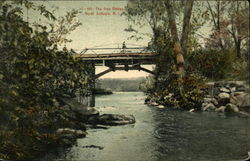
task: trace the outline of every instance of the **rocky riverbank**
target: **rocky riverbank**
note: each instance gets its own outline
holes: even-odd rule
[[[65,147],[71,146],[75,144],[77,138],[82,138],[86,136],[87,134],[86,129],[87,131],[86,125],[91,125],[90,127],[96,128],[98,125],[113,126],[129,124],[131,124],[135,123],[135,119],[134,116],[130,115],[129,116],[114,114],[104,114],[100,115],[99,111],[98,111],[93,107],[89,107],[85,106],[78,102],[75,98],[65,97],[60,97],[56,102],[62,106],[62,110],[66,113],[67,113],[66,119],[67,119],[76,123],[71,126],[66,126],[62,128],[57,129],[56,134],[60,139],[59,138],[60,145],[67,146]]]
[[[206,96],[203,100],[201,108],[202,111],[206,111],[225,112],[234,112],[250,116],[250,102],[249,85],[242,81],[229,81],[227,82],[216,82],[208,83],[209,86],[207,90],[208,94]]]
[[[218,82],[208,82],[207,84],[207,88],[205,89],[206,93],[205,97],[202,101],[200,110],[202,111],[217,112],[232,112],[240,114],[247,116],[250,116],[250,88],[248,84],[247,84],[243,81],[220,81]],[[145,100],[145,103],[152,106],[156,106],[159,108],[164,108],[164,106],[156,102],[152,101],[152,99],[147,99],[149,100]],[[197,109],[191,109],[190,112],[193,112],[199,110]]]

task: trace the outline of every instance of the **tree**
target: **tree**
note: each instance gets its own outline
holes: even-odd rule
[[[215,48],[220,47],[220,49],[229,49],[233,47],[238,58],[241,58],[242,42],[248,38],[248,25],[249,21],[248,16],[248,6],[246,1],[226,1],[216,0],[212,5],[212,2],[207,1],[207,8],[211,16],[211,21],[213,25],[212,31],[213,31],[210,37],[207,42],[207,47],[210,47]]]
[[[34,5],[28,1],[24,0],[17,0],[13,1],[0,1],[0,49],[1,53],[0,64],[0,142],[0,158],[8,160],[30,160],[31,154],[36,154],[44,149],[42,148],[51,144],[56,139],[53,133],[58,127],[58,122],[64,123],[68,121],[66,117],[68,113],[62,110],[56,102],[57,98],[66,93],[72,96],[77,89],[86,89],[88,80],[88,65],[72,58],[75,52],[66,48],[58,49],[59,40],[73,30],[75,27],[66,29],[58,36],[60,39],[53,39],[50,34],[49,29],[45,25],[36,23],[36,24],[29,23],[24,19],[23,10],[26,5],[39,12],[39,15],[56,22],[56,17],[44,7]]]
[[[187,46],[190,30],[191,25],[190,22],[191,16],[194,0],[186,0],[184,15],[183,24],[182,31],[182,35],[180,43],[183,51],[184,56],[185,55],[187,55]]]
[[[169,18],[168,17],[169,26],[171,33],[171,34],[173,41],[174,46],[173,50],[176,56],[177,70],[178,74],[181,76],[185,75],[184,74],[184,63],[183,52],[181,48],[180,42],[178,36],[176,24],[175,16],[172,5],[171,4],[169,0],[166,0],[165,3],[166,8]]]
[[[238,58],[241,58],[241,49],[242,41],[243,41],[249,37],[248,32],[249,28],[248,24],[249,26],[249,6],[248,6],[246,1],[241,1],[237,0],[233,2],[231,2],[231,6],[229,8],[229,16],[228,25],[229,23],[228,30],[229,34],[232,36],[234,43],[236,54]]]

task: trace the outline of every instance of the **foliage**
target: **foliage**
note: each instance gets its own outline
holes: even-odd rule
[[[212,80],[219,80],[223,79],[228,78],[231,72],[232,72],[233,66],[232,66],[236,59],[234,52],[227,50],[206,49],[201,49],[193,52],[188,56],[189,66],[193,71],[196,71],[200,73],[208,78]]]
[[[147,94],[149,99],[150,99],[160,104],[176,108],[184,109],[188,110],[194,108],[199,109],[203,98],[204,98],[205,92],[204,90],[206,87],[205,83],[206,79],[205,77],[197,73],[191,72],[187,72],[185,76],[180,79],[179,79],[177,74],[172,71],[171,74],[163,81],[162,79],[160,86],[160,88],[158,84],[157,88],[153,86],[153,88],[148,89]],[[178,85],[182,83],[182,86]]]
[[[101,88],[113,91],[130,91],[128,92],[140,91],[139,85],[146,79],[142,77],[141,78],[131,79],[101,79],[98,81],[97,88]]]
[[[64,36],[75,29],[80,24],[65,26],[53,32],[48,30],[46,26],[36,23],[32,25],[27,22],[23,19],[22,9],[24,4],[27,8],[31,8],[39,12],[39,14],[52,21],[56,22],[56,17],[43,6],[37,6],[27,1],[15,0],[17,1],[0,1],[0,48],[1,52],[0,65],[0,119],[1,123],[0,128],[1,132],[0,141],[0,156],[5,159],[18,160],[25,160],[31,157],[32,153],[36,154],[47,146],[56,141],[53,131],[60,126],[69,123],[65,116],[68,114],[60,112],[63,110],[55,104],[55,99],[61,94],[67,93],[73,96],[77,89],[85,89],[82,91],[88,91],[88,71],[89,65],[74,59],[75,51],[64,48],[61,50],[58,49],[57,44],[65,41]],[[76,12],[66,14],[65,19],[59,19],[59,24],[63,25],[72,22],[77,13]],[[86,92],[81,94],[87,94]]]

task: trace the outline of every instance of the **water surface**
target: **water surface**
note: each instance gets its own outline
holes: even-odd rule
[[[75,160],[230,160],[246,158],[248,150],[250,152],[250,119],[237,116],[226,116],[222,114],[212,112],[200,113],[192,113],[185,111],[172,110],[167,108],[163,109],[148,106],[144,104],[144,100],[145,96],[140,92],[123,92],[110,95],[96,96],[96,105],[101,113],[126,114],[130,114],[134,115],[136,119],[136,123],[132,125],[118,126],[114,126],[107,129],[90,129],[86,138],[78,139],[77,144],[71,148],[59,155],[58,159]],[[103,149],[93,148],[83,148],[89,145],[94,145],[103,147]]]

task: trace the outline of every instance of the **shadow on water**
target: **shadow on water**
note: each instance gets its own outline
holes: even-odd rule
[[[137,92],[126,92],[122,93],[116,93],[112,95],[100,96],[96,97],[96,106],[101,107],[101,113],[112,113],[129,115],[132,114],[136,117],[136,123],[132,125],[109,127],[108,129],[96,128],[88,130],[88,134],[86,138],[78,139],[77,145],[52,157],[47,157],[46,160],[57,160],[54,158],[65,160],[231,160],[245,158],[247,157],[247,152],[250,151],[250,119],[236,116],[225,116],[224,114],[208,112],[204,113],[191,113],[186,111],[182,111],[170,109],[160,109],[156,107],[151,107],[144,104],[144,97],[143,93]],[[101,148],[93,148],[95,147],[103,147]]]

